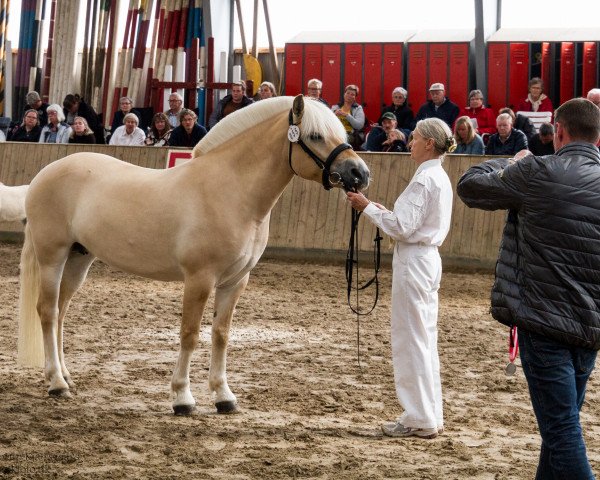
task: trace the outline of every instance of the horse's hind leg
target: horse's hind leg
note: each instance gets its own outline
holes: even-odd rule
[[[65,316],[73,296],[83,283],[87,275],[89,268],[96,258],[90,254],[83,254],[75,251],[71,251],[64,268],[60,288],[58,306],[59,306],[57,336],[57,343],[59,359],[62,375],[70,388],[74,389],[74,384],[72,381],[64,359],[63,340],[63,328]]]
[[[49,248],[40,248],[41,252],[37,251],[40,271],[40,290],[37,307],[41,322],[44,346],[45,364],[45,375],[49,383],[48,391],[51,396],[70,396],[69,387],[62,374],[57,344],[58,317],[59,312],[58,303],[61,279],[68,253],[68,248],[58,248],[54,251]]]
[[[236,397],[231,391],[228,385],[226,371],[226,358],[230,327],[235,307],[248,282],[249,273],[243,279],[233,286],[217,288],[215,296],[215,309],[212,327],[212,348],[209,375],[209,385],[210,391],[215,393],[215,404],[218,413],[235,413],[237,409]]]
[[[195,401],[190,391],[189,370],[192,353],[198,345],[200,326],[205,306],[213,287],[212,283],[207,281],[199,276],[186,277],[184,288],[182,320],[180,335],[180,347],[179,356],[173,373],[171,385],[175,398],[173,402],[173,407],[175,415],[190,415],[195,408]]]

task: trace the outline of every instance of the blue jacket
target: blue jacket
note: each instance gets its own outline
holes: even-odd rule
[[[467,144],[461,143],[458,144],[456,150],[452,153],[456,154],[473,155],[484,155],[485,151],[485,146],[482,139],[479,135],[475,134],[475,136],[471,143]]]

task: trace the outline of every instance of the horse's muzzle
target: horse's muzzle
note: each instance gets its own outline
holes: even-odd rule
[[[344,189],[346,191],[361,191],[368,187],[370,176],[369,168],[362,161],[358,164],[350,161],[343,162],[340,164],[330,173],[329,180],[332,186],[337,186]]]

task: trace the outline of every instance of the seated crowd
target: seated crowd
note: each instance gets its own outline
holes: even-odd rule
[[[511,156],[524,149],[528,149],[537,156],[554,153],[552,123],[538,124],[539,132],[530,120],[531,112],[550,112],[550,120],[554,108],[544,89],[542,79],[535,77],[529,81],[527,97],[520,101],[515,111],[507,106],[499,109],[498,114],[486,106],[482,90],[475,89],[468,94],[466,107],[459,107],[447,97],[444,84],[438,82],[432,83],[429,89],[429,100],[420,106],[415,116],[408,100],[408,91],[400,85],[392,90],[390,105],[384,106],[376,123],[370,123],[359,100],[359,86],[346,85],[341,100],[331,106],[322,96],[323,82],[315,77],[307,82],[306,97],[321,102],[333,111],[345,128],[348,142],[355,150],[379,152],[407,152],[410,148],[411,133],[418,121],[427,118],[440,118],[452,129],[457,145],[455,154],[478,155]],[[20,124],[9,130],[6,138],[10,141],[49,143],[108,143],[112,145],[167,146],[193,147],[207,134],[207,129],[198,123],[197,114],[184,107],[184,98],[176,92],[170,93],[168,110],[154,114],[146,131],[140,127],[142,115],[133,105],[133,100],[126,96],[121,98],[111,123],[110,132],[107,138],[98,114],[78,94],[68,94],[61,105],[44,103],[37,92],[33,91],[26,95],[27,104]],[[247,97],[245,81],[233,82],[230,93],[218,102],[208,121],[209,130],[226,116],[255,102],[277,96],[275,85],[266,81],[260,85],[254,98]],[[588,92],[587,99],[600,107],[600,89],[594,88]]]

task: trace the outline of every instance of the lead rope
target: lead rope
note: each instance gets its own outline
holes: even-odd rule
[[[374,239],[374,248],[373,259],[374,273],[373,277],[360,287],[359,282],[359,270],[358,266],[359,252],[357,237],[359,220],[362,213],[353,209],[352,208],[351,228],[349,244],[347,253],[346,264],[347,298],[348,305],[357,318],[357,360],[359,368],[362,368],[360,361],[360,316],[368,315],[372,312],[378,302],[379,290],[379,285],[378,274],[380,267],[380,245],[382,238],[380,234],[379,228],[376,228],[376,235]],[[359,295],[359,291],[367,288],[373,284],[375,285],[375,296],[374,301],[370,309],[365,312],[360,312]],[[353,270],[356,269],[356,286],[354,289],[356,293],[356,307],[353,307],[351,300],[351,295],[353,288]]]

